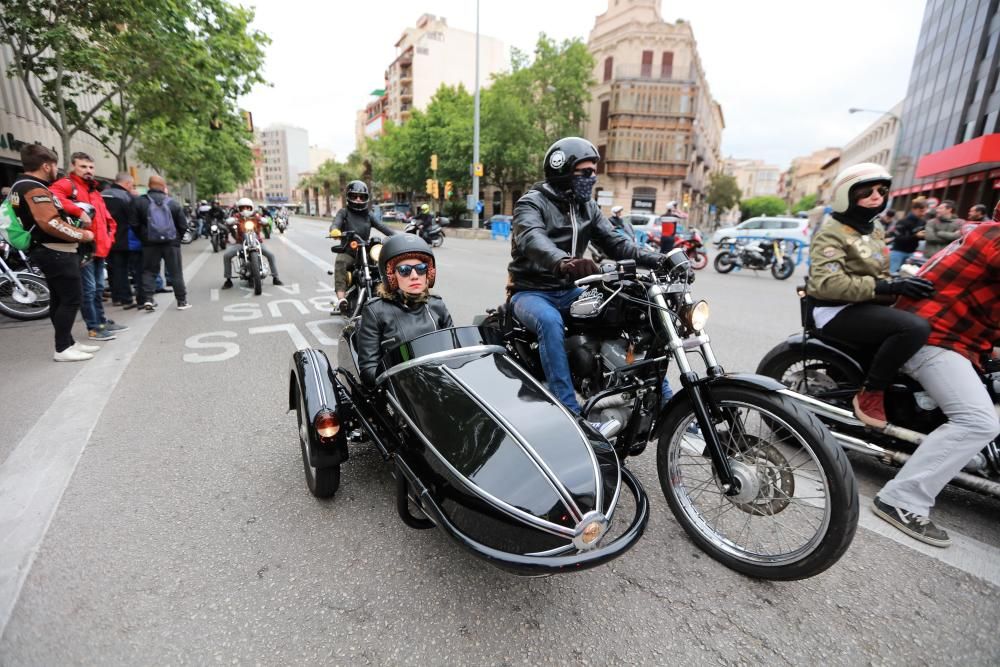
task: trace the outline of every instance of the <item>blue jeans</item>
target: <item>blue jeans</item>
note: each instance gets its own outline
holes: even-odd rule
[[[103,307],[104,275],[105,259],[95,257],[91,262],[81,268],[82,290],[81,312],[88,330],[96,330],[103,324],[107,322]]]
[[[514,314],[523,325],[538,337],[540,357],[544,373],[550,389],[563,404],[574,413],[580,414],[580,407],[576,398],[565,348],[563,315],[567,313],[570,305],[582,292],[583,288],[574,288],[566,290],[536,291],[524,291],[515,293],[511,299]]]
[[[890,250],[890,272],[893,276],[898,274],[902,265],[913,253],[904,251]]]

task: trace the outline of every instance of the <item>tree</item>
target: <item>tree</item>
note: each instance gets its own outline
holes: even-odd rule
[[[710,182],[708,187],[706,200],[708,204],[715,207],[717,211],[717,215],[723,211],[733,208],[739,201],[741,193],[735,177],[719,172],[710,175]]]
[[[803,197],[793,206],[792,213],[797,213],[801,211],[807,211],[813,208],[817,205],[818,195],[814,194],[810,194]]]
[[[781,215],[787,212],[787,206],[784,200],[775,196],[760,196],[740,201],[741,216],[743,220],[759,216],[774,216]]]

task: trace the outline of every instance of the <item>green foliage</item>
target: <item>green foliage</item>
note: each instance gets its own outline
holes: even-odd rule
[[[339,199],[346,188],[347,183],[353,180],[364,180],[365,174],[365,159],[358,150],[350,154],[345,162],[340,162],[336,160],[327,160],[319,166],[314,174],[301,180],[297,187],[322,191],[326,206],[325,210],[332,210],[332,200],[335,196]]]
[[[711,174],[706,199],[707,203],[716,207],[719,212],[733,208],[739,201],[741,193],[735,177],[719,172]]]
[[[793,206],[792,211],[793,214],[802,211],[807,211],[813,208],[817,205],[818,198],[818,194],[810,194],[803,197]]]
[[[787,213],[787,205],[781,198],[774,196],[759,196],[740,201],[741,219],[744,220],[759,216],[775,216]]]

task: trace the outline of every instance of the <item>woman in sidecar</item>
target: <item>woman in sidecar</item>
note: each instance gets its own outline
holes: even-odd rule
[[[340,484],[340,465],[349,459],[348,443],[371,442],[393,466],[396,480],[396,508],[405,525],[415,528],[438,527],[475,555],[516,574],[539,575],[582,570],[609,561],[631,548],[643,534],[649,515],[648,499],[638,480],[622,466],[608,440],[567,410],[542,385],[508,357],[503,347],[487,344],[477,327],[455,327],[441,298],[428,294],[437,274],[432,250],[417,236],[402,233],[387,240],[378,256],[384,294],[366,305],[360,317],[348,324],[338,347],[339,367],[333,367],[322,350],[298,350],[292,357],[288,408],[296,410],[307,485],[315,497],[332,497]]]

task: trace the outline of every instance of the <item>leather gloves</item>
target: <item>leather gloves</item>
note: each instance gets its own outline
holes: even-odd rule
[[[875,295],[899,295],[917,299],[929,298],[934,292],[934,284],[924,278],[914,277],[907,277],[888,280],[880,280],[876,282]]]
[[[556,267],[556,273],[561,276],[569,277],[575,280],[602,272],[599,265],[591,259],[587,258],[566,258],[559,261]]]

